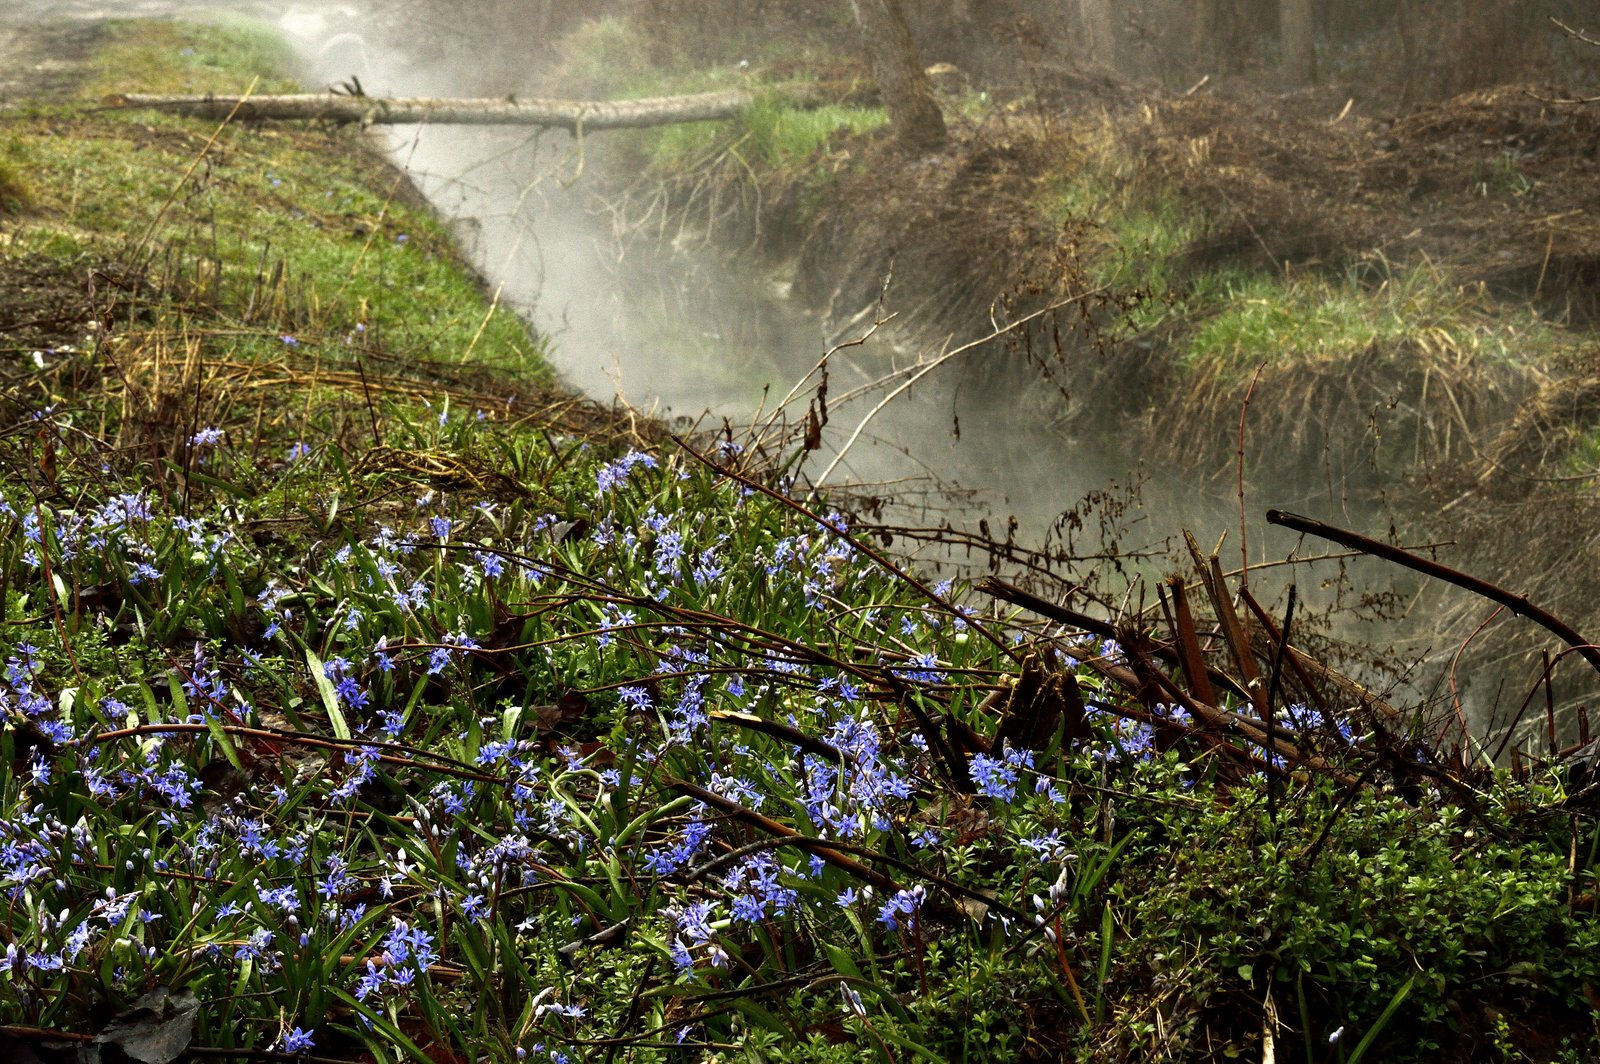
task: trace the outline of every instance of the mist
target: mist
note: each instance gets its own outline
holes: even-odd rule
[[[1108,454],[1054,426],[1047,405],[1020,400],[1037,383],[1013,371],[982,368],[980,350],[953,359],[873,413],[889,389],[941,352],[906,314],[892,282],[881,306],[832,336],[817,315],[798,308],[781,278],[754,276],[695,235],[658,246],[620,234],[593,177],[607,166],[603,134],[588,137],[581,154],[569,134],[395,126],[381,131],[388,153],[448,219],[496,296],[553,339],[552,361],[566,382],[598,400],[619,400],[647,414],[701,426],[744,426],[773,415],[778,403],[803,381],[789,415],[802,414],[818,380],[810,373],[829,350],[829,420],[822,450],[810,456],[802,472],[825,482],[898,498],[902,520],[975,523],[980,516],[1001,530],[1014,515],[1020,543],[1042,544],[1056,519],[1090,491],[1122,492],[1140,482],[1140,509],[1133,517],[1157,541],[1185,523],[1203,537],[1220,534],[1226,508],[1181,495],[1140,466],[1138,455]],[[357,47],[346,20],[298,9],[281,23],[297,40],[315,82],[335,84],[355,76],[370,95],[527,95],[540,72],[481,54],[473,64],[428,63],[386,52],[376,39]],[[836,466],[836,452],[866,420],[865,429]]]
[[[1024,551],[1068,554],[1094,566],[1107,560],[1124,575],[1159,578],[1167,566],[1183,567],[1183,530],[1238,565],[1242,532],[1253,562],[1294,552],[1299,539],[1263,522],[1269,506],[1333,516],[1357,528],[1371,525],[1372,503],[1348,491],[1341,471],[1251,478],[1282,482],[1268,494],[1209,488],[1102,437],[1067,429],[1054,391],[1015,359],[989,358],[998,343],[958,356],[883,403],[910,375],[960,342],[922,327],[914,302],[890,282],[879,305],[834,328],[790,298],[783,278],[751,274],[748,257],[729,256],[695,233],[657,241],[628,239],[598,187],[608,163],[604,133],[588,136],[581,149],[566,132],[422,127],[375,127],[388,153],[449,221],[494,295],[552,339],[552,363],[566,383],[601,401],[615,400],[682,426],[742,428],[771,419],[786,395],[790,422],[801,419],[816,388],[818,360],[829,351],[829,424],[799,473],[813,483],[851,490],[886,525],[987,533]],[[361,20],[301,8],[288,12],[281,23],[298,44],[312,83],[337,85],[355,78],[370,96],[536,96],[542,71],[528,59],[543,53],[506,36],[500,49],[477,37],[468,63],[454,47],[388,51],[380,37],[354,34]],[[1272,600],[1298,580],[1302,605],[1325,609],[1347,596],[1387,591],[1395,572],[1367,559],[1346,559],[1336,568],[1284,570],[1257,592]],[[976,577],[989,567],[989,555],[902,535],[896,545],[936,571]],[[1380,634],[1346,617],[1342,631],[1351,638]],[[431,25],[423,8],[415,25]]]
[[[1248,479],[1236,487],[1232,468],[1198,478],[1128,448],[1128,433],[1101,436],[1064,417],[1054,390],[1027,367],[993,354],[1001,343],[958,356],[885,404],[885,396],[962,340],[929,325],[913,295],[889,283],[880,305],[832,322],[801,306],[780,269],[767,276],[701,233],[668,229],[657,239],[637,239],[603,189],[616,184],[605,134],[590,135],[581,146],[565,133],[411,127],[378,131],[390,155],[456,228],[460,242],[499,299],[553,340],[552,361],[567,383],[589,395],[685,425],[742,428],[785,412],[796,423],[817,389],[817,362],[828,352],[829,423],[799,472],[811,482],[852,489],[885,525],[983,531],[1026,550],[1056,550],[1118,570],[1120,580],[1186,568],[1182,531],[1237,565],[1247,545],[1251,563],[1324,551],[1264,522],[1268,507],[1303,512],[1369,532],[1395,525],[1384,493],[1371,491],[1371,469],[1282,467],[1279,455],[1251,450],[1240,426]],[[1028,70],[1074,69],[1068,80],[1110,70],[1175,90],[1246,75],[1277,48],[1274,21],[1204,23],[1189,15],[1163,19],[1160,4],[1133,4],[1116,20],[1096,23],[1092,3],[1047,20],[1038,4],[973,3],[910,5],[930,63],[959,58],[969,75],[1029,93]],[[591,86],[549,84],[550,40],[581,17],[559,5],[485,2],[484,22],[508,32],[459,34],[442,8],[412,2],[370,18],[388,32],[365,33],[360,12],[292,11],[282,23],[297,41],[314,83],[337,84],[358,77],[364,92],[381,96],[583,96]],[[1386,597],[1407,619],[1401,626],[1381,619],[1383,610],[1341,614],[1335,630],[1343,638],[1391,649],[1390,663],[1433,661],[1412,675],[1405,699],[1439,693],[1448,649],[1466,635],[1438,624],[1452,597],[1370,558],[1346,558],[1266,572],[1252,583],[1259,598],[1279,601],[1291,582],[1311,612]],[[1447,58],[1478,48],[1477,75],[1492,80],[1550,41],[1545,27],[1417,49],[1390,7],[1351,5],[1332,32],[1376,71],[1347,100],[1304,96],[1312,107],[1380,110],[1470,87],[1448,63],[1426,74],[1435,47]],[[697,39],[707,65],[736,62],[739,36],[805,13],[755,3],[739,27],[706,26]],[[1505,660],[1457,669],[1458,690],[1485,720],[1499,698]],[[989,557],[901,535],[896,545],[934,568],[974,575],[986,569]],[[403,25],[429,42],[393,47],[396,9]],[[1200,33],[1235,42],[1226,53],[1194,51]],[[960,44],[939,39],[940,27],[972,31]],[[839,26],[841,50],[852,47],[848,20]]]
[[[684,427],[745,429],[776,418],[797,425],[817,392],[819,360],[828,354],[829,423],[799,472],[804,480],[854,491],[884,524],[987,531],[1026,550],[1061,548],[1090,559],[1111,549],[1125,575],[1160,576],[1170,557],[1181,558],[1183,529],[1237,565],[1245,536],[1251,562],[1316,551],[1261,519],[1269,506],[1310,513],[1356,529],[1384,528],[1392,519],[1381,497],[1350,487],[1351,471],[1274,468],[1275,455],[1248,453],[1249,477],[1242,499],[1227,469],[1200,478],[1172,469],[1064,417],[1052,392],[1026,367],[979,349],[956,356],[886,403],[884,397],[963,340],[929,325],[914,297],[890,281],[879,304],[832,322],[793,297],[782,270],[762,271],[701,233],[668,229],[660,239],[638,239],[607,197],[617,178],[605,136],[488,128],[376,127],[369,133],[447,220],[496,299],[551,339],[551,360],[565,383],[601,401],[616,401]],[[589,85],[550,92],[551,40],[586,16],[621,5],[570,5],[489,0],[468,5],[389,0],[379,4],[189,4],[144,0],[99,4],[74,0],[51,8],[64,17],[191,15],[225,9],[273,19],[298,51],[307,88],[335,86],[373,96],[585,96]],[[1208,56],[1193,49],[1197,23],[1157,3],[1133,4],[1109,24],[1093,20],[1093,4],[1072,5],[1067,16],[1043,20],[1047,5],[942,0],[911,9],[929,63],[961,58],[966,75],[1023,90],[1031,72],[1069,66],[1086,77],[1106,71],[1184,91],[1202,78],[1235,76],[1276,47],[1272,20],[1211,26],[1207,32],[1237,35],[1237,50]],[[1393,588],[1396,573],[1371,559],[1343,559],[1336,564],[1274,570],[1252,586],[1267,600],[1294,582],[1312,607]],[[801,5],[752,4],[725,41],[709,26],[701,39],[705,62],[729,62],[737,35],[802,16]],[[1349,5],[1342,38],[1379,56],[1403,43],[1381,5]],[[1415,64],[1399,81],[1370,80],[1357,109],[1435,96],[1459,85],[1418,80]],[[989,558],[900,538],[896,545],[940,569],[979,573]],[[1413,657],[1423,658],[1431,639],[1451,641],[1424,622],[1404,634]],[[1352,624],[1343,634],[1397,642],[1396,629]],[[1408,581],[1409,612],[1424,618],[1435,600]],[[1495,56],[1525,54],[1527,39],[1495,41]],[[1101,538],[1096,517],[1110,512],[1112,542]],[[837,29],[844,49],[852,31],[846,18]]]

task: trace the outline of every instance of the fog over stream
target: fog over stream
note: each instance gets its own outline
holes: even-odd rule
[[[787,296],[783,279],[751,274],[753,254],[736,259],[692,233],[661,242],[620,240],[599,189],[606,158],[603,133],[588,136],[581,158],[569,133],[483,127],[374,127],[394,159],[455,226],[460,241],[501,299],[554,339],[553,361],[566,382],[603,401],[618,398],[641,410],[715,427],[725,418],[736,428],[771,410],[836,346],[830,359],[829,422],[820,450],[801,469],[814,482],[855,486],[893,500],[881,513],[887,523],[926,527],[943,523],[976,532],[982,519],[999,539],[1015,519],[1015,542],[1024,549],[1061,548],[1065,534],[1064,512],[1078,508],[1086,523],[1073,535],[1073,554],[1091,556],[1108,548],[1098,535],[1102,513],[1117,511],[1113,550],[1168,553],[1132,566],[1149,578],[1189,566],[1180,535],[1187,528],[1207,550],[1222,539],[1225,568],[1240,564],[1240,510],[1230,471],[1205,487],[1058,427],[1059,392],[1009,359],[984,360],[995,347],[961,355],[879,409],[887,393],[943,350],[942,339],[917,328],[911,296],[889,288],[883,308],[896,319],[868,336],[876,313],[868,308],[835,336]],[[366,93],[383,96],[530,95],[525,43],[508,31],[503,55],[481,54],[468,70],[428,65],[385,53],[379,38],[351,33],[349,23],[320,8],[291,9],[279,22],[299,47],[311,83],[336,84],[357,74]],[[1327,552],[1328,546],[1265,524],[1269,506],[1305,513],[1353,528],[1375,531],[1388,523],[1369,503],[1345,499],[1339,470],[1288,470],[1263,476],[1272,456],[1250,455],[1252,481],[1321,484],[1312,490],[1251,487],[1244,506],[1251,561]],[[1313,610],[1391,589],[1398,578],[1415,592],[1420,582],[1369,558],[1268,570],[1251,583],[1258,597],[1280,611],[1289,582]],[[1368,626],[1343,613],[1337,629],[1348,639],[1403,644],[1402,656],[1423,657],[1436,637],[1423,607],[1404,631],[1389,622]],[[988,556],[924,545],[915,551],[926,565],[975,577],[987,569]],[[1155,589],[1147,583],[1127,593],[1129,607],[1154,605]],[[833,455],[865,421],[866,429],[835,468]],[[803,417],[814,377],[788,409]],[[1121,598],[1125,586],[1113,575],[1104,590]],[[1425,678],[1413,695],[1434,686]]]
[[[870,313],[844,335],[826,336],[820,321],[788,301],[781,279],[749,275],[699,239],[683,239],[649,251],[619,241],[598,192],[605,133],[591,135],[582,163],[567,133],[481,127],[375,127],[388,152],[443,214],[499,299],[553,338],[553,360],[563,380],[600,400],[620,399],[643,411],[717,427],[726,417],[737,429],[790,393],[832,345],[861,338],[872,325]],[[1052,422],[1049,403],[1023,399],[1028,389],[1046,387],[1019,374],[1002,380],[958,359],[934,372],[876,414],[825,483],[878,485],[899,500],[884,516],[898,523],[976,528],[981,517],[1001,539],[1013,515],[1019,547],[1051,544],[1059,517],[1091,492],[1123,496],[1129,483],[1139,482],[1135,505],[1124,515],[1121,550],[1178,546],[1185,527],[1208,549],[1227,533],[1223,556],[1229,569],[1239,564],[1239,508],[1232,489],[1202,488],[1062,431]],[[506,56],[485,55],[470,69],[447,69],[386,51],[378,24],[365,33],[359,8],[334,4],[119,2],[0,0],[0,24],[42,17],[198,16],[225,10],[270,18],[281,27],[300,55],[308,89],[359,78],[367,95],[429,96],[526,94],[535,73],[515,60],[528,52],[513,31],[504,35]],[[815,480],[887,391],[880,386],[847,403],[844,394],[940,354],[903,317],[860,344],[837,351],[830,361],[830,417],[823,452],[809,456],[802,472]],[[1245,504],[1252,560],[1325,550],[1265,525],[1262,516],[1269,506],[1299,511],[1365,531],[1380,531],[1387,519],[1343,499],[1337,471],[1324,471],[1323,486],[1310,496],[1252,491]],[[1263,600],[1276,599],[1292,579],[1306,602],[1328,601],[1333,565],[1268,570],[1251,583]],[[1369,588],[1387,587],[1396,573],[1367,559],[1345,562],[1354,583]],[[930,556],[927,561],[982,572],[986,558]],[[1079,553],[1095,553],[1094,517],[1075,545]],[[807,384],[790,410],[801,417],[814,387]],[[1433,633],[1412,633],[1406,642],[1417,655]],[[486,86],[486,71],[519,70],[523,71]],[[1364,634],[1394,640],[1393,626]],[[1253,467],[1267,468],[1269,456],[1250,456]],[[897,311],[897,293],[890,287],[886,309]],[[439,0],[440,23],[452,6]]]
[[[606,133],[591,135],[582,162],[566,132],[484,127],[374,127],[393,159],[453,224],[458,239],[500,298],[554,338],[552,358],[564,381],[599,400],[621,399],[640,410],[708,425],[747,424],[791,392],[832,345],[861,339],[873,325],[871,312],[835,337],[786,297],[781,280],[751,275],[697,238],[646,251],[637,240],[624,252],[598,191]],[[1141,466],[1139,454],[1109,453],[1093,439],[1073,438],[1052,424],[1050,401],[1025,394],[1050,387],[1010,369],[1001,380],[981,366],[982,350],[953,359],[867,419],[886,392],[940,352],[939,340],[920,337],[891,285],[885,309],[897,318],[864,342],[835,352],[829,363],[829,423],[822,452],[810,456],[802,471],[816,482],[864,418],[868,425],[825,483],[881,485],[902,504],[890,513],[907,523],[975,526],[980,516],[1001,533],[1014,515],[1019,545],[1042,546],[1059,516],[1089,493],[1140,485],[1123,548],[1168,542],[1184,527],[1208,545],[1238,524],[1237,500]],[[0,24],[126,17],[247,15],[275,22],[297,50],[308,90],[359,78],[367,95],[524,95],[537,72],[526,67],[530,51],[514,27],[507,27],[502,55],[480,54],[470,66],[452,70],[386,49],[386,35],[398,33],[393,18],[367,18],[360,4],[290,4],[259,0],[0,0]],[[1259,521],[1266,507],[1277,506],[1366,523],[1361,515],[1343,514],[1336,482],[1309,499],[1278,497],[1248,499],[1251,542],[1289,549],[1293,543]],[[453,4],[440,0],[405,7],[423,34],[448,27]],[[814,377],[789,409],[801,417],[814,390]],[[851,402],[846,394],[887,378]]]
[[[865,308],[852,327],[827,336],[821,322],[788,299],[783,279],[755,276],[691,232],[654,246],[621,240],[597,185],[606,157],[604,133],[590,135],[581,156],[567,132],[477,127],[379,127],[391,155],[455,227],[460,241],[506,305],[514,307],[554,340],[553,361],[566,382],[600,400],[620,399],[644,412],[716,426],[725,418],[736,427],[768,413],[810,373],[824,353],[845,343],[829,359],[829,415],[823,451],[808,458],[803,473],[828,484],[883,485],[903,503],[894,513],[911,524],[940,520],[973,525],[981,514],[1002,531],[1015,515],[1018,543],[1041,545],[1055,520],[1087,493],[1143,482],[1129,545],[1164,539],[1185,524],[1210,541],[1238,519],[1232,499],[1202,499],[1140,467],[1138,455],[1103,453],[1092,440],[1070,438],[1051,424],[1049,400],[1026,399],[1024,391],[1049,387],[1009,369],[1002,380],[981,367],[986,350],[957,357],[875,412],[883,397],[942,350],[918,333],[891,284],[884,307],[895,319],[871,335],[874,315]],[[282,24],[299,45],[312,82],[334,85],[356,74],[369,95],[438,96],[528,94],[513,75],[487,85],[482,71],[515,68],[502,57],[484,56],[481,67],[459,71],[386,54],[377,39],[358,39],[325,11],[301,8],[284,15]],[[787,409],[802,417],[816,384],[813,376]],[[830,472],[835,453],[865,421],[861,436]],[[512,33],[506,48],[521,49]]]

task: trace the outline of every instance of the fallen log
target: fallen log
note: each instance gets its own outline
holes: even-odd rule
[[[742,88],[705,93],[612,101],[553,99],[389,98],[333,93],[251,96],[116,94],[104,100],[108,107],[154,109],[186,116],[243,121],[327,121],[368,125],[391,124],[514,125],[562,128],[578,132],[731,119],[750,107],[759,94]],[[792,106],[815,107],[861,93],[852,86],[795,85],[770,87],[761,90]]]

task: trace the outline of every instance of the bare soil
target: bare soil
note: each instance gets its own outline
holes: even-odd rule
[[[1337,118],[1337,100],[1313,97],[1263,100],[1177,99],[1151,110],[1136,140],[1149,162],[1149,179],[1200,204],[1224,224],[1191,254],[1198,262],[1227,261],[1269,268],[1339,266],[1376,252],[1397,263],[1423,260],[1451,271],[1460,284],[1481,281],[1509,299],[1532,299],[1556,319],[1587,326],[1596,318],[1600,261],[1600,106],[1564,102],[1570,93],[1558,86],[1528,84],[1478,91],[1392,119]]]
[[[104,35],[103,23],[96,21],[43,21],[25,25],[9,25],[0,20],[0,106],[16,106],[19,102],[60,100],[68,96],[84,81],[87,62]]]

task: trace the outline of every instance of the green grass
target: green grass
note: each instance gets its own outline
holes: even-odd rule
[[[1173,196],[1153,194],[1135,187],[1131,180],[1133,164],[1102,138],[1110,135],[1102,129],[1099,140],[1063,162],[1056,171],[1041,180],[1034,201],[1045,224],[1072,229],[1082,243],[1086,280],[1094,286],[1137,296],[1125,326],[1137,330],[1156,326],[1178,292],[1183,252],[1205,231],[1204,218]]]
[[[26,175],[26,169],[21,158],[20,144],[8,138],[0,147],[0,217],[18,214],[33,206],[35,197],[31,183]]]
[[[1493,364],[1538,364],[1571,347],[1571,340],[1527,307],[1499,305],[1482,292],[1463,288],[1429,265],[1395,265],[1379,259],[1340,270],[1268,274],[1226,263],[1195,267],[1187,257],[1211,226],[1203,214],[1170,195],[1135,182],[1136,166],[1119,151],[1108,131],[1100,130],[1053,174],[1041,181],[1035,200],[1043,220],[1077,230],[1087,281],[1120,297],[1122,311],[1110,328],[1113,336],[1159,331],[1175,337],[1175,358],[1185,370],[1244,380],[1257,365],[1293,361],[1332,362],[1404,344],[1418,352],[1467,357]]]
[[[642,161],[648,173],[660,177],[691,176],[711,162],[738,180],[760,180],[763,174],[799,167],[807,176],[812,194],[826,184],[833,168],[820,164],[838,137],[877,130],[888,122],[883,108],[834,105],[806,109],[786,104],[770,94],[758,95],[753,105],[733,121],[679,124],[652,130],[630,131],[624,147]],[[819,163],[807,171],[807,164]]]
[[[658,69],[650,61],[650,48],[633,27],[623,19],[608,16],[584,21],[563,38],[561,45],[562,82],[582,87],[583,91],[615,98],[641,97],[695,89],[668,88],[676,83],[672,72]]]
[[[283,335],[336,356],[354,330],[392,357],[483,364],[534,382],[549,380],[542,345],[511,312],[489,308],[444,226],[405,188],[400,177],[348,143],[349,134],[296,129],[228,127],[152,113],[78,113],[68,106],[34,112],[10,123],[6,164],[28,174],[32,208],[17,230],[12,253],[42,255],[65,262],[87,259],[116,260],[161,273],[164,288],[200,296],[231,319],[227,329],[204,333],[206,354],[247,359],[281,349]],[[88,90],[238,92],[284,66],[285,52],[269,32],[244,25],[114,24],[111,42],[95,63],[94,80]],[[273,74],[256,83],[259,92],[292,90],[294,84]]]
[[[1452,285],[1436,271],[1413,267],[1397,270],[1384,269],[1375,283],[1354,269],[1335,279],[1319,274],[1298,274],[1286,277],[1213,274],[1199,279],[1184,300],[1185,309],[1199,321],[1186,339],[1182,357],[1189,368],[1229,374],[1246,374],[1259,364],[1298,360],[1329,362],[1352,358],[1374,348],[1390,351],[1409,344],[1417,355],[1470,358],[1486,365],[1530,364],[1551,353],[1561,341],[1557,331],[1531,312],[1489,307],[1481,296]]]
[[[785,104],[764,90],[759,77],[737,67],[676,67],[654,63],[651,49],[625,21],[608,17],[584,23],[562,42],[563,83],[578,85],[593,93],[609,98],[632,98],[744,88],[756,95],[754,106],[733,121],[677,124],[614,134],[610,143],[658,177],[690,172],[712,158],[733,155],[758,170],[777,169],[807,162],[821,154],[840,133],[864,133],[888,123],[883,108],[846,105],[800,108]],[[755,69],[760,69],[764,59],[779,57],[791,64],[796,60],[770,41],[749,52]]]
[[[224,18],[208,23],[176,23],[157,21],[115,21],[107,24],[111,40],[97,51],[92,75],[85,87],[85,94],[94,97],[121,92],[235,94],[254,88],[259,95],[297,91],[296,82],[284,72],[294,69],[293,53],[285,41],[265,25],[238,18]]]
[[[748,150],[766,166],[781,167],[809,160],[826,149],[833,138],[841,133],[860,134],[882,127],[887,123],[887,114],[882,108],[850,107],[834,105],[813,109],[800,109],[787,106],[766,95],[760,98],[741,118],[741,131],[748,139]]]
[[[1264,274],[1225,264],[1194,269],[1186,255],[1207,230],[1205,218],[1169,197],[1133,190],[1111,152],[1096,163],[1075,167],[1044,182],[1037,201],[1042,214],[1056,224],[1087,224],[1081,236],[1087,280],[1123,298],[1123,310],[1111,327],[1113,336],[1163,330],[1175,336],[1177,362],[1187,371],[1244,382],[1257,365],[1303,361],[1324,363],[1359,357],[1372,349],[1395,350],[1404,344],[1417,353],[1477,359],[1487,364],[1539,364],[1569,343],[1560,332],[1530,309],[1494,305],[1483,293],[1461,288],[1436,269],[1374,261],[1338,273]]]

